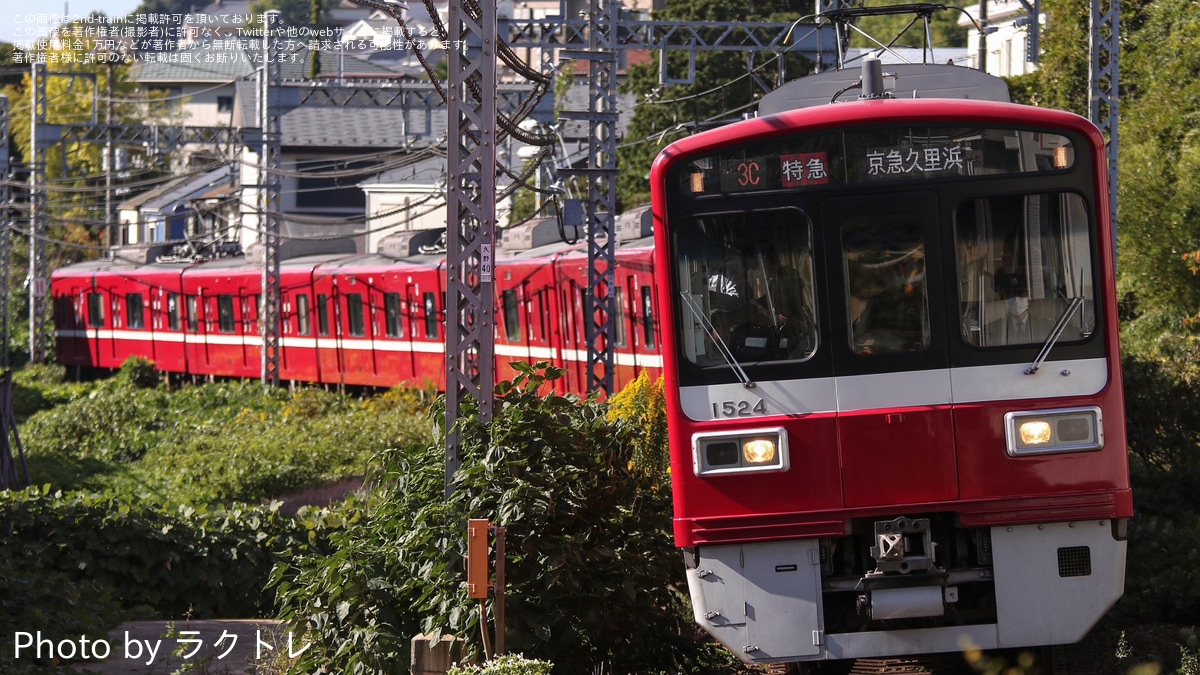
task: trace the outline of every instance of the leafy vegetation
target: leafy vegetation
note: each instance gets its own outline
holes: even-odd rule
[[[26,411],[57,399],[61,404],[31,416],[21,429],[35,483],[48,482],[61,489],[110,490],[160,504],[201,504],[216,501],[253,501],[290,494],[304,488],[364,474],[370,457],[381,448],[401,446],[429,438],[431,426],[414,413],[427,393],[399,390],[363,400],[315,389],[283,390],[246,382],[204,384],[170,392],[157,385],[157,377],[147,377],[145,367],[127,364],[118,376],[91,386],[85,395],[78,387],[61,390],[18,382]]]
[[[442,447],[416,445],[386,453],[375,483],[381,486],[354,525],[331,535],[330,553],[300,554],[276,568],[273,580],[285,619],[307,630],[316,644],[300,667],[307,673],[323,665],[341,673],[395,673],[408,663],[408,640],[413,634],[479,636],[479,608],[466,596],[460,562],[464,554],[467,519],[486,517],[506,530],[506,643],[509,649],[552,661],[561,672],[586,672],[605,662],[616,672],[642,672],[679,667],[694,673],[716,658],[699,648],[681,591],[682,572],[668,535],[670,524],[669,491],[659,489],[649,474],[631,468],[632,451],[646,428],[625,418],[609,418],[602,403],[539,393],[543,382],[561,375],[553,370],[523,366],[515,381],[500,385],[491,429],[469,410],[459,419],[463,461],[446,497]]]

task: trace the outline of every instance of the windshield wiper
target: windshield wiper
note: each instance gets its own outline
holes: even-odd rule
[[[1066,327],[1067,323],[1074,314],[1084,304],[1084,296],[1076,296],[1071,302],[1057,322],[1054,328],[1048,336],[1039,353],[1031,365],[1024,370],[1025,375],[1035,375]]]
[[[750,379],[711,323],[701,310],[694,305],[694,301],[686,291],[681,291],[681,295],[689,309],[701,326],[713,339],[719,353],[735,373],[744,387],[750,389],[756,386]]]

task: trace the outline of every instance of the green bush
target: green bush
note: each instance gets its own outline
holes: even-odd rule
[[[446,497],[443,447],[415,445],[383,454],[376,483],[381,486],[359,522],[331,535],[329,555],[299,554],[275,569],[272,583],[281,602],[280,616],[308,634],[314,644],[298,666],[303,672],[400,673],[407,667],[410,636],[418,634],[480,635],[477,604],[466,597],[461,567],[468,518],[487,518],[506,529],[506,644],[509,649],[553,662],[562,673],[586,672],[603,663],[617,671],[698,670],[696,632],[678,589],[683,585],[683,568],[672,544],[669,490],[660,490],[644,472],[630,470],[631,453],[645,427],[606,417],[606,406],[590,400],[539,394],[539,386],[561,373],[520,365],[517,379],[498,386],[493,422],[489,427],[467,406],[458,422],[462,437],[462,464]]]
[[[311,388],[291,392],[254,383],[224,383],[185,387],[173,393],[160,388],[137,388],[120,376],[93,386],[88,394],[32,416],[21,429],[34,481],[65,489],[110,490],[163,504],[251,501],[284,496],[312,486],[364,475],[370,457],[381,449],[430,439],[430,428],[424,417],[397,403],[413,395],[390,392],[364,400]]]
[[[547,662],[533,659],[527,659],[519,655],[501,655],[480,665],[472,664],[456,665],[449,670],[447,675],[550,675],[553,665]]]
[[[280,515],[277,504],[257,507],[233,506],[208,509],[184,507],[168,514],[136,500],[81,492],[65,493],[34,487],[23,491],[0,493],[0,546],[14,566],[50,593],[60,581],[65,588],[77,587],[102,599],[109,598],[120,607],[123,618],[176,617],[190,614],[199,618],[243,618],[267,615],[273,605],[273,596],[262,590],[281,550],[301,551],[320,545],[326,530],[340,526],[341,518],[313,510],[297,520]],[[51,607],[57,606],[51,602],[30,607]],[[111,612],[96,612],[97,616],[111,616]]]

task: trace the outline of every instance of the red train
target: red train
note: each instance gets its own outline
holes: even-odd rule
[[[762,116],[682,139],[663,150],[651,171],[657,289],[663,330],[676,542],[683,552],[696,621],[747,663],[792,663],[797,671],[827,660],[1058,644],[1078,641],[1123,593],[1127,521],[1133,511],[1127,460],[1104,140],[1093,124],[1073,114],[1007,103],[1007,90],[981,74],[960,79],[961,67],[894,67],[906,100],[880,90],[880,68],[841,72],[809,76],[766,97]],[[861,100],[831,103],[859,86],[867,91]],[[921,98],[925,83],[943,89],[943,97]],[[972,100],[999,89],[1006,101]]]
[[[112,370],[134,355],[151,360],[165,373],[209,377],[258,378],[261,373],[261,339],[257,321],[261,287],[261,266],[252,253],[196,262],[129,262],[120,258],[72,265],[55,271],[52,280],[58,363],[83,369]],[[445,255],[420,253],[420,236],[402,239],[402,249],[388,254],[325,253],[282,257],[280,380],[368,387],[389,387],[406,383],[444,388]],[[531,233],[523,246],[501,244],[496,273],[496,377],[512,378],[511,361],[546,361],[567,371],[556,383],[560,392],[585,392],[587,352],[583,307],[588,265],[585,245],[538,242]],[[621,218],[618,227],[614,388],[619,389],[646,369],[657,377],[662,362],[652,290],[653,281],[648,207]],[[526,228],[542,240],[558,237],[553,222],[536,221]]]

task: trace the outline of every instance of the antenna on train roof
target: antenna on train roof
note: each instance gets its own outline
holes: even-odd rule
[[[863,59],[861,70],[861,75],[859,83],[861,91],[859,99],[878,99],[886,96],[885,82],[880,58],[869,56]]]

